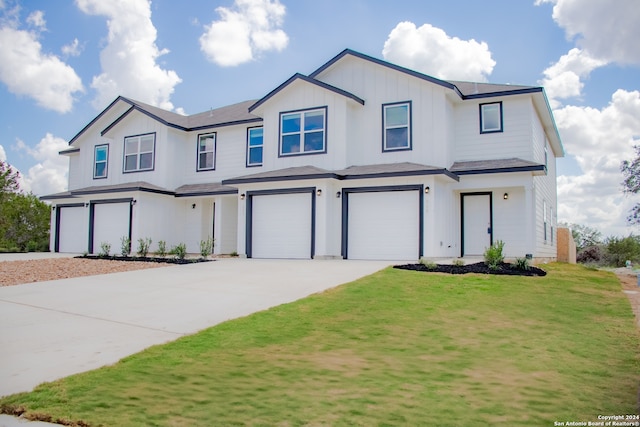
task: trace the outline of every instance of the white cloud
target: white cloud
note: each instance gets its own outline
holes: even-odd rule
[[[580,176],[558,176],[559,220],[574,223],[587,224],[602,231],[607,235],[628,235],[625,219],[631,206],[635,203],[634,198],[623,195],[621,183],[623,179],[620,169],[621,161],[632,159],[635,154],[633,148],[640,136],[640,91],[627,91],[619,89],[613,94],[610,103],[601,110],[589,107],[568,106],[554,111],[557,125],[562,135],[563,143],[568,154],[573,155],[584,174]]]
[[[68,143],[64,139],[56,137],[49,133],[47,133],[36,146],[33,150],[22,141],[18,139],[16,145],[18,149],[25,152],[34,159],[37,163],[29,169],[27,173],[22,174],[23,181],[22,188],[39,196],[49,194],[65,191],[68,183],[68,170],[69,162],[67,157],[58,155],[59,151],[68,148]]]
[[[637,0],[617,0],[613,2],[598,0],[537,0],[535,4],[548,3],[554,3],[553,18],[565,31],[569,39],[577,38],[577,45],[588,52],[591,57],[621,64],[640,64],[640,50],[637,46],[640,35],[640,10]]]
[[[441,29],[425,24],[417,28],[413,22],[401,22],[390,33],[384,45],[382,54],[386,60],[442,79],[474,81],[486,81],[496,63],[492,58],[488,46],[485,42],[478,42],[473,39],[464,41],[456,37],[450,37]]]
[[[165,49],[161,51],[156,44],[157,31],[151,20],[151,9],[149,0],[76,0],[77,5],[85,14],[106,16],[109,30],[107,45],[100,54],[102,74],[94,77],[91,85],[98,93],[93,105],[99,109],[105,106],[119,95],[125,96],[163,108],[171,110],[173,106],[170,99],[175,87],[181,80],[175,71],[162,69],[155,60],[169,51]]]
[[[72,108],[74,100],[73,95],[84,90],[81,80],[72,67],[66,64],[54,55],[43,53],[41,44],[37,40],[38,35],[34,32],[20,30],[8,23],[0,29],[0,81],[6,84],[9,91],[17,95],[25,95],[32,98],[42,107],[62,113],[69,112]]]
[[[26,21],[30,24],[37,28],[37,29],[42,31],[46,30],[46,22],[44,18],[44,12],[39,10],[33,12],[27,17]]]
[[[279,0],[235,0],[234,9],[219,7],[216,10],[222,19],[205,26],[205,32],[200,38],[200,46],[207,59],[221,66],[236,66],[252,60],[261,53],[274,50],[281,51],[288,45],[288,36],[281,28],[286,11],[285,6],[281,4]]]
[[[573,48],[567,54],[562,56],[559,61],[543,71],[545,77],[540,82],[545,88],[553,107],[559,106],[558,99],[562,99],[572,97],[578,97],[582,94],[582,90],[584,86],[582,79],[586,79],[593,70],[599,67],[606,65],[605,61],[590,57],[588,53],[578,48]]]
[[[6,162],[5,161],[7,160],[6,151],[5,151],[3,146],[1,144],[0,147],[0,161]]]
[[[70,43],[71,44],[65,45],[61,48],[62,53],[66,56],[79,56],[82,50],[82,47],[80,47],[79,42],[77,38],[73,38],[75,39]]]

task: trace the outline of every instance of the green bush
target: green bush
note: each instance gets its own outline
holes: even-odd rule
[[[485,250],[484,255],[484,261],[487,266],[491,269],[496,270],[500,269],[501,264],[504,262],[503,247],[504,249],[504,242],[498,239],[495,243]]]
[[[122,237],[121,238],[121,254],[124,258],[125,257],[129,255],[131,250],[131,241],[129,237],[128,236],[124,236]]]
[[[167,250],[166,241],[162,240],[161,239],[158,243],[158,250],[156,251],[156,255],[163,257],[167,255]]]
[[[606,249],[605,260],[607,264],[617,267],[621,267],[625,266],[625,262],[629,260],[633,262],[640,260],[640,236],[630,235],[624,238],[614,237],[607,238],[606,244]]]
[[[214,240],[213,238],[209,236],[206,240],[201,240],[200,243],[200,254],[202,258],[206,258],[207,257],[213,252]]]
[[[186,256],[186,244],[182,243],[179,244],[172,248],[171,253],[181,260],[185,258]]]
[[[107,242],[102,242],[100,245],[101,251],[100,249],[99,255],[104,257],[108,257],[110,254],[111,248],[111,244]]]
[[[526,258],[516,258],[515,267],[520,270],[526,271],[530,269],[529,260]]]
[[[433,270],[437,269],[437,264],[433,261],[425,258],[421,258],[419,262],[428,270]]]
[[[144,258],[147,257],[152,240],[149,238],[139,238],[138,241],[137,255]]]

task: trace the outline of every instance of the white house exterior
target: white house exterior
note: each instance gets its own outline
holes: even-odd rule
[[[135,243],[140,237],[165,242],[170,246],[186,242],[188,252],[199,252],[199,242],[213,236],[216,254],[234,253],[253,258],[335,258],[404,260],[481,255],[494,241],[503,240],[507,257],[531,256],[539,260],[556,258],[556,158],[565,155],[544,90],[539,87],[444,81],[347,49],[308,76],[296,74],[262,98],[185,117],[120,96],[71,140],[69,149],[60,153],[70,158],[68,191],[43,197],[52,202],[51,249],[59,252],[98,253],[102,242],[109,242],[116,252],[123,235]]]

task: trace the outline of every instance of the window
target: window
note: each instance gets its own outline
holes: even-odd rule
[[[497,103],[480,104],[480,133],[486,133],[501,132],[503,131],[502,114],[502,102],[495,102]]]
[[[99,145],[95,146],[94,159],[93,178],[96,179],[107,178],[108,162],[108,145]]]
[[[547,242],[547,206],[546,201],[543,201],[543,215],[544,235],[544,241]]]
[[[295,112],[280,113],[280,156],[291,155],[326,153],[326,107],[323,108],[313,109]]]
[[[133,172],[153,170],[154,166],[155,138],[155,133],[149,134],[127,137],[125,139],[124,162],[124,172]]]
[[[387,104],[383,105],[383,151],[407,150],[411,148],[411,102],[402,102],[404,103]]]
[[[247,166],[258,166],[262,165],[263,153],[263,127],[256,127],[254,128],[249,128],[247,135]]]
[[[551,206],[550,211],[550,223],[551,221],[550,228],[550,240],[553,245],[554,242],[554,222],[555,224],[553,213],[553,209]]]
[[[215,169],[216,133],[212,133],[210,134],[204,134],[198,136],[198,160],[197,169],[198,171],[211,170]]]

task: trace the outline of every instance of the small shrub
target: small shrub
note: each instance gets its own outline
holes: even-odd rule
[[[237,251],[233,251],[230,255],[232,257],[238,257],[238,255]]]
[[[585,248],[580,251],[577,255],[577,262],[585,264],[600,264],[604,263],[604,253],[600,245],[593,245]]]
[[[139,238],[138,241],[137,255],[141,257],[147,257],[152,240],[149,238],[144,238],[146,239]]]
[[[183,260],[186,256],[186,244],[182,243],[180,243],[172,248],[171,253],[176,256],[177,259]]]
[[[504,260],[503,247],[504,249],[504,242],[498,239],[495,243],[485,250],[484,255],[484,261],[487,266],[491,269],[495,270],[499,269]]]
[[[165,257],[167,254],[167,250],[166,241],[162,240],[158,242],[158,249],[155,254],[161,257]]]
[[[131,241],[129,237],[128,236],[125,236],[121,237],[121,254],[123,257],[127,257],[130,253],[131,249]]]
[[[421,258],[419,262],[428,270],[433,270],[437,269],[437,264],[433,261],[428,259],[422,258]]]
[[[526,271],[530,269],[529,260],[526,258],[516,258],[515,267],[520,270]]]
[[[105,257],[106,257],[110,256],[111,246],[111,244],[107,242],[102,242],[100,245],[101,251],[100,249],[99,255]]]
[[[462,259],[456,259],[452,261],[452,265],[460,267],[465,265],[465,261]]]
[[[206,240],[201,240],[200,243],[200,254],[202,258],[206,258],[207,257],[213,252],[213,248],[214,242],[213,238],[209,236]]]

